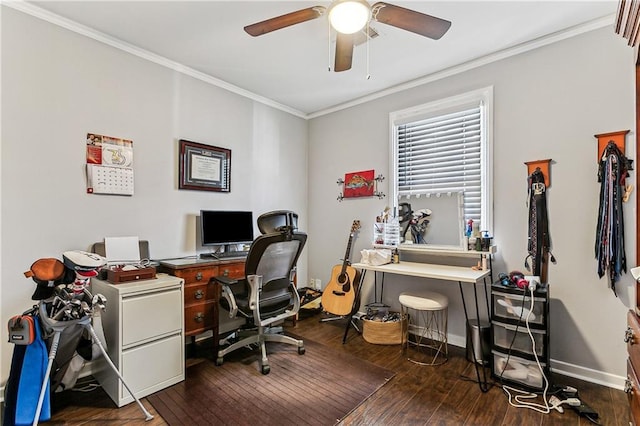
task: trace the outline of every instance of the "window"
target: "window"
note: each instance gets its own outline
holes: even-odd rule
[[[480,229],[492,232],[492,207],[491,145],[492,87],[474,91],[390,114],[392,136],[391,151],[391,188],[396,205],[403,199],[425,195],[463,192],[463,213],[466,220],[471,219],[480,224]]]

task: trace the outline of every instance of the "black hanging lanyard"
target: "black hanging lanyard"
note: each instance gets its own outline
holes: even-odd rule
[[[525,261],[525,267],[535,276],[543,276],[542,265],[545,260],[547,253],[550,253],[550,237],[548,225],[548,218],[546,198],[546,187],[543,173],[537,168],[528,178],[528,190],[529,196],[528,200],[529,210],[528,241],[528,255]],[[551,253],[551,261],[555,263],[555,259]],[[531,265],[528,264],[530,259]]]
[[[609,142],[605,149],[599,165],[598,180],[601,184],[597,227],[596,231],[595,256],[598,262],[597,272],[601,279],[606,273],[609,281],[609,286],[617,296],[615,285],[622,273],[626,271],[626,257],[624,243],[624,219],[622,206],[624,193],[625,179],[628,175],[628,171],[632,169],[632,160],[627,159],[614,142]]]

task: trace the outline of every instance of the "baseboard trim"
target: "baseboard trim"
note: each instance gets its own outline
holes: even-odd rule
[[[626,377],[616,375],[572,364],[557,360],[551,359],[551,371],[556,373],[575,378],[597,384],[620,390],[624,390],[624,386]]]
[[[596,384],[619,390],[624,390],[626,377],[616,375],[576,365],[557,360],[550,359],[550,368],[552,372]],[[463,336],[448,334],[448,344],[462,348],[466,348],[466,338]]]

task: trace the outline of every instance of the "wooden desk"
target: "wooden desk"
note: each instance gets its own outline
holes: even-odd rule
[[[217,276],[226,276],[232,278],[243,278],[245,273],[245,256],[240,258],[216,259],[208,259],[190,258],[165,260],[160,262],[159,271],[167,273],[184,279],[184,306],[185,336],[190,336],[193,343],[196,336],[210,330],[213,334],[214,345],[213,352],[217,357],[218,345],[219,317],[219,303],[221,291],[221,286],[215,282],[210,282],[211,278]]]
[[[463,283],[472,285],[474,293],[474,297],[476,318],[480,319],[479,314],[477,290],[476,284],[483,282],[488,310],[488,298],[486,278],[490,276],[490,270],[484,270],[480,271],[471,269],[471,267],[465,267],[412,262],[401,262],[397,264],[388,264],[377,266],[359,263],[352,264],[353,267],[362,271],[361,278],[356,290],[358,293],[356,304],[359,304],[359,295],[361,286],[367,271],[371,271],[416,277],[458,282],[464,310],[465,318],[465,325],[469,320],[467,307],[463,289]],[[480,378],[480,371],[476,357],[476,351],[472,344],[474,339],[470,339],[472,347],[472,352],[474,359],[474,364],[479,385],[482,392],[487,392],[489,389],[487,381],[486,371],[482,367],[483,379]],[[348,326],[345,332],[343,343],[345,341],[348,331]],[[484,348],[480,348],[482,353],[484,353]],[[479,343],[482,345],[482,338]]]

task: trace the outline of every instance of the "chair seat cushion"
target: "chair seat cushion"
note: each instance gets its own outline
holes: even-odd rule
[[[400,304],[408,308],[419,310],[440,310],[446,308],[448,305],[448,298],[444,295],[434,292],[423,291],[421,292],[404,292],[400,294],[399,299]]]

